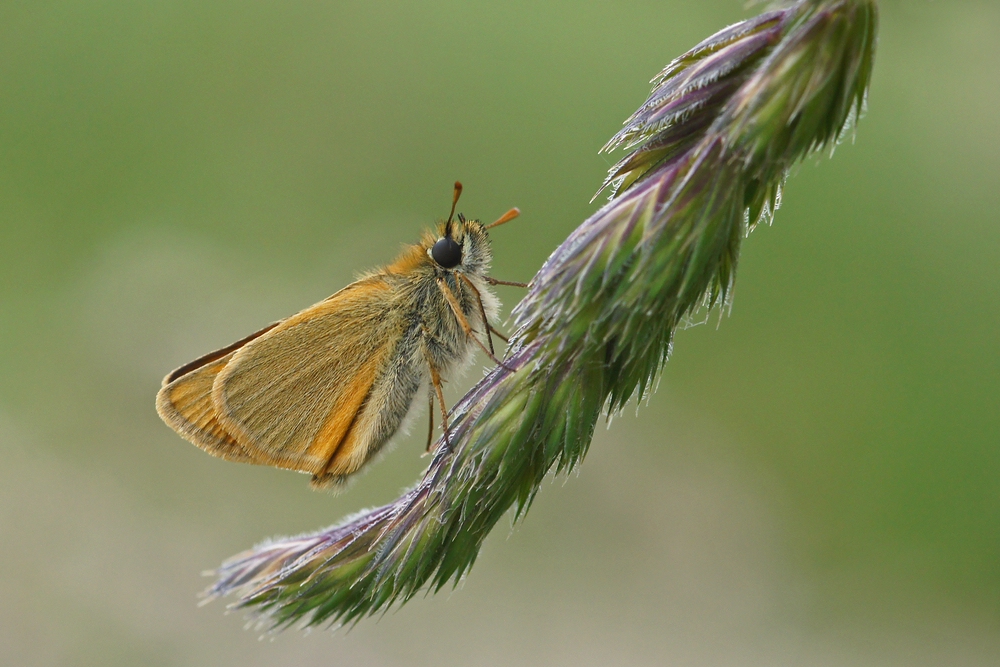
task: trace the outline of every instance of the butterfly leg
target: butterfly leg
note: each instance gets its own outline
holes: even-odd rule
[[[441,408],[442,414],[442,419],[443,435],[446,447],[450,448],[449,432],[448,415],[448,411],[444,399],[442,384],[440,376],[437,370],[428,357],[428,362],[431,376],[431,380]]]
[[[472,339],[489,357],[495,363],[509,371],[515,371],[505,365],[474,335],[474,331],[469,323],[460,306],[456,298],[447,284],[442,278],[437,278],[438,285],[445,297],[464,332],[472,338]]]
[[[434,418],[434,391],[428,391],[429,407],[429,422],[428,435],[426,447],[426,452],[430,452],[433,442]]]
[[[500,280],[490,277],[485,277],[486,282],[492,286],[501,285],[519,287],[523,288],[527,288],[529,284],[520,282],[504,281]]]
[[[491,353],[495,353],[490,333],[495,334],[502,339],[505,343],[509,343],[509,338],[488,323],[484,305],[479,291],[468,277],[461,273],[455,272],[473,291],[476,297],[480,309],[480,313],[484,323],[487,323],[487,336]],[[516,286],[527,286],[520,283],[515,283]],[[499,281],[494,281],[494,283],[506,284]],[[489,281],[494,279],[486,278]]]
[[[483,322],[486,326],[486,334],[489,347],[489,351],[491,355],[495,355],[495,351],[491,335],[491,331],[493,327],[489,325],[485,308],[479,291],[471,280],[466,275],[456,271],[456,275],[466,283],[472,290],[476,298],[479,309]]]
[[[490,324],[490,329],[492,333],[496,335],[507,343],[510,342],[508,337],[503,334],[491,325]]]
[[[427,345],[428,333],[425,327],[421,326],[423,332],[424,338],[422,346],[425,360],[428,366],[433,393],[429,397],[432,416],[433,414],[433,396],[436,394],[442,413],[442,419],[443,435],[446,446],[450,449],[448,415],[448,410],[444,400],[442,380],[433,360]],[[433,430],[433,417],[431,417],[431,423],[428,441],[428,451],[430,450]]]

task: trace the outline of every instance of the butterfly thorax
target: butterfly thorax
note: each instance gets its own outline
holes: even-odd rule
[[[442,285],[452,294],[466,320],[480,336],[485,335],[487,323],[497,317],[501,305],[485,280],[492,257],[488,235],[481,222],[460,218],[438,226],[437,234],[428,231],[419,244],[406,247],[397,259],[380,273],[399,288],[392,291],[407,303],[400,303],[400,311],[417,314],[414,321],[408,323],[407,339],[417,336],[426,339],[427,350],[444,376],[454,368],[462,366],[471,355],[474,344],[460,323]],[[459,261],[453,266],[444,266],[435,259],[433,249],[443,239],[450,239],[460,250]],[[482,319],[485,311],[487,322]]]

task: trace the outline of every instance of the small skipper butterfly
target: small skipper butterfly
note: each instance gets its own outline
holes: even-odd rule
[[[165,376],[155,404],[160,417],[181,436],[213,455],[233,461],[273,466],[311,474],[314,488],[335,487],[364,466],[396,434],[422,389],[426,390],[431,411],[428,449],[432,438],[434,400],[440,404],[445,441],[448,437],[447,413],[441,383],[479,347],[498,365],[490,332],[500,335],[491,325],[501,305],[489,287],[500,284],[526,287],[523,283],[499,281],[487,275],[492,257],[487,230],[516,218],[520,210],[513,208],[489,226],[454,213],[463,186],[456,181],[450,215],[434,234],[428,231],[420,243],[406,247],[393,263],[371,272],[321,302],[230,345],[196,359]]]

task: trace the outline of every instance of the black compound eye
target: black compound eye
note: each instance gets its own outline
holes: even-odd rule
[[[431,249],[431,257],[443,268],[450,269],[460,264],[462,257],[462,248],[459,244],[449,237],[445,237],[438,240]]]

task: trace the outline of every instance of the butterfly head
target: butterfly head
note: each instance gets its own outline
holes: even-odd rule
[[[466,273],[485,274],[492,257],[489,238],[484,225],[476,220],[469,220],[459,213],[458,215],[439,226],[437,238],[428,244],[427,253],[438,269],[447,271],[454,270]]]
[[[438,227],[438,237],[426,239],[427,253],[438,270],[447,271],[459,271],[463,273],[485,275],[492,257],[486,227],[478,220],[467,220],[460,212],[456,217],[455,209],[463,188],[460,182],[455,182],[452,206],[448,219]]]

